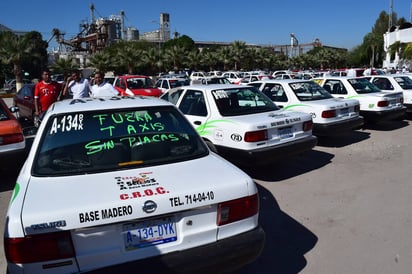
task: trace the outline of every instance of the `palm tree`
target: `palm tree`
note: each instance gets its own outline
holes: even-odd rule
[[[380,37],[378,37],[376,33],[370,32],[372,33],[368,33],[364,38],[364,44],[369,45],[370,51],[371,49],[370,60],[370,67],[374,67],[375,63],[376,56],[375,54],[377,53],[378,49],[383,42],[381,41]]]
[[[218,61],[217,56],[217,52],[215,51],[204,49],[201,53],[201,63],[205,65],[208,69],[210,71],[217,69]]]
[[[106,52],[100,52],[93,54],[89,59],[87,64],[95,68],[96,70],[106,72],[111,69],[113,65],[109,54]]]
[[[16,90],[18,90],[23,86],[22,78],[23,80],[22,62],[34,54],[32,51],[33,48],[32,41],[30,40],[28,35],[22,36],[18,36],[13,33],[9,31],[0,33],[0,59],[2,63],[9,64],[13,64],[13,73],[16,78]]]
[[[232,59],[231,56],[231,51],[229,47],[223,46],[224,47],[220,47],[217,51],[217,57],[223,64],[223,70],[227,71],[230,64]]]
[[[72,70],[77,68],[77,64],[76,64],[74,59],[72,58],[57,58],[52,66],[53,73],[60,73],[66,75]]]
[[[234,63],[234,69],[238,71],[238,67],[240,67],[243,59],[245,57],[246,47],[246,43],[241,41],[234,41],[230,46]]]
[[[160,73],[163,65],[161,51],[158,49],[152,47],[149,50],[143,51],[143,61],[145,64],[146,65],[150,67],[153,72],[157,71],[155,70],[157,69]]]
[[[408,43],[405,48],[403,52],[403,57],[406,59],[410,59],[408,60],[412,59],[412,43]]]
[[[189,67],[194,69],[195,70],[199,70],[199,69],[202,64],[202,57],[200,51],[197,49],[193,49],[189,51],[186,57],[186,60],[185,65],[187,65]]]
[[[408,44],[406,43],[401,43],[400,41],[396,41],[396,42],[392,44],[389,48],[391,59],[395,59],[394,58],[397,53],[400,59],[404,58],[403,57],[403,54],[404,50]]]
[[[183,63],[185,62],[186,58],[186,53],[184,49],[175,45],[171,47],[166,49],[164,54],[165,60],[165,62],[170,63],[173,68],[174,71],[178,71]]]
[[[137,43],[126,42],[122,42],[117,44],[112,48],[110,50],[111,55],[114,60],[114,65],[116,65],[124,70],[129,74],[134,74],[137,68],[143,64],[143,51],[139,47]]]

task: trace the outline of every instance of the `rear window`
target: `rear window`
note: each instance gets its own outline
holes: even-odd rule
[[[358,78],[354,79],[349,79],[348,81],[352,86],[358,94],[365,94],[379,92],[381,91],[378,87],[365,78]]]
[[[403,77],[394,77],[395,81],[403,88],[401,89],[412,89],[412,79],[408,78],[410,77],[405,76]]]
[[[214,99],[221,115],[224,116],[231,116],[244,115],[264,112],[278,110],[279,108],[265,95],[256,88],[254,87],[247,87],[243,88],[237,88],[223,89],[215,90],[211,91]]]
[[[298,82],[290,83],[289,85],[297,97],[300,101],[308,101],[321,100],[326,99],[333,98],[333,96],[318,84],[312,81],[308,81],[306,82]]]
[[[133,89],[148,88],[152,88],[155,86],[150,78],[141,77],[139,78],[128,78],[127,81],[127,85],[129,89]]]
[[[207,155],[208,150],[195,131],[182,114],[172,107],[153,107],[149,108],[123,109],[119,111],[89,111],[81,113],[73,113],[61,114],[50,117],[44,129],[34,162],[32,173],[36,176],[64,176],[107,171],[157,165],[188,160]]]

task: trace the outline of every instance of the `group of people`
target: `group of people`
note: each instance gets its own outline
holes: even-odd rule
[[[34,94],[35,115],[40,121],[45,112],[52,104],[60,99],[63,99],[67,97],[70,92],[74,99],[89,97],[105,97],[118,95],[118,91],[109,83],[104,81],[104,73],[100,72],[96,72],[94,75],[94,82],[93,86],[88,79],[82,77],[80,70],[73,70],[67,79],[65,85],[63,85],[51,79],[50,71],[48,69],[44,69],[41,76],[41,80],[36,84]]]

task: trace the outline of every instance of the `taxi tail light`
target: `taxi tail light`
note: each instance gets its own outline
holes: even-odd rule
[[[55,260],[64,259],[75,257],[74,249],[70,233],[69,231],[58,232],[28,236],[21,238],[5,238],[4,243],[5,251],[7,260],[12,263],[31,263]]]
[[[387,107],[389,105],[389,101],[379,101],[377,104],[378,107]]]
[[[247,142],[253,142],[264,141],[268,140],[268,134],[267,130],[258,130],[260,131],[256,131],[246,132],[244,137],[244,141]]]
[[[307,121],[303,123],[303,131],[309,131],[313,129],[313,121],[311,120],[312,121]]]
[[[354,112],[355,112],[359,113],[360,111],[360,105],[355,105],[354,108]]]
[[[328,111],[323,111],[321,117],[324,118],[331,118],[336,117],[336,110],[326,110]]]
[[[24,140],[24,137],[22,133],[15,133],[13,134],[3,135],[1,144],[4,145],[16,143],[21,142]]]
[[[218,212],[217,225],[219,226],[234,222],[253,216],[257,214],[259,209],[259,201],[258,194],[253,195],[242,198],[221,203],[218,206]]]

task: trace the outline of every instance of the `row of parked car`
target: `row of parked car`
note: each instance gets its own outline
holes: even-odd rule
[[[147,269],[151,273],[176,272],[192,273],[200,269],[217,272],[232,271],[256,259],[264,247],[265,235],[258,222],[259,201],[257,188],[253,180],[235,165],[267,165],[282,158],[310,150],[316,146],[319,136],[330,136],[358,129],[365,124],[400,118],[410,111],[409,90],[399,90],[382,91],[373,84],[378,78],[324,77],[311,80],[262,80],[251,82],[246,85],[200,81],[191,85],[184,84],[161,93],[160,99],[155,96],[121,96],[110,98],[59,101],[47,112],[39,128],[24,167],[20,172],[8,211],[4,239],[5,251],[9,273],[51,273],[77,273],[109,268],[125,272],[129,269]],[[17,103],[26,86],[16,94],[14,101],[20,112],[20,118],[24,118],[23,107]],[[407,89],[410,79],[395,80]]]

